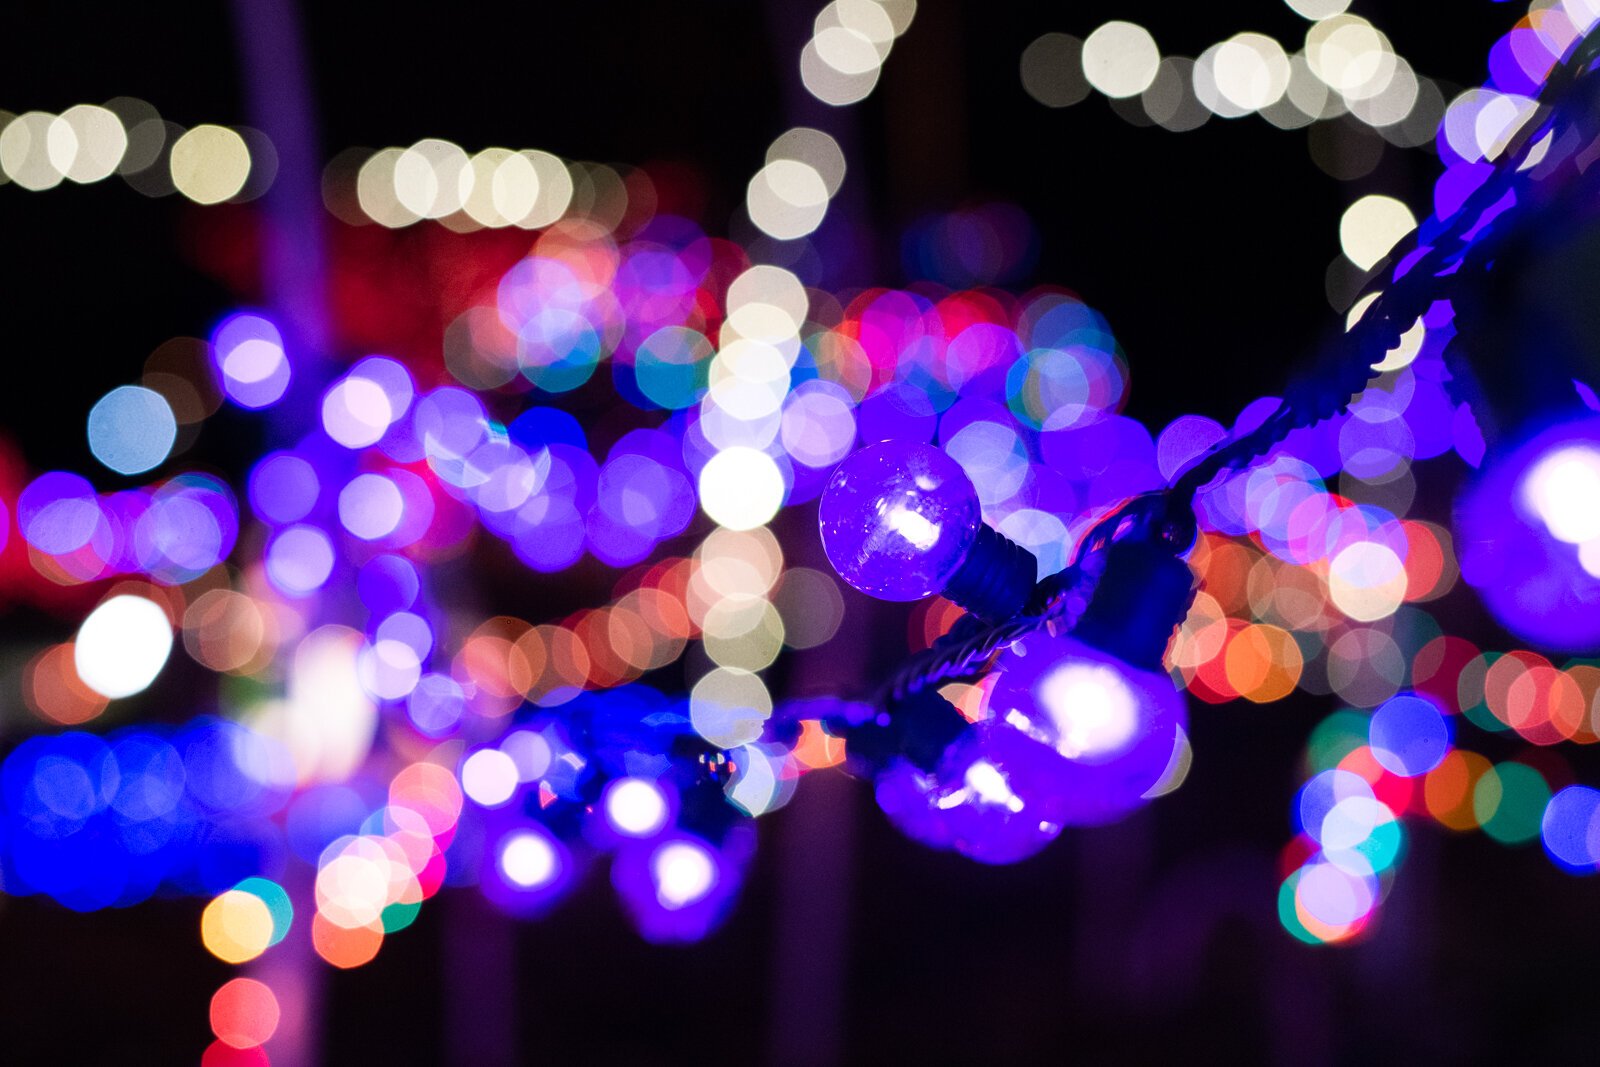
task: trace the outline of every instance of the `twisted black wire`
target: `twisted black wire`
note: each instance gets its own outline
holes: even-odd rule
[[[1085,538],[1077,562],[1039,583],[1024,614],[998,625],[988,626],[968,615],[928,650],[908,660],[879,693],[878,704],[898,701],[931,685],[972,678],[982,673],[997,652],[1051,622],[1060,633],[1072,630],[1088,606],[1104,562],[1104,549],[1130,523],[1138,528],[1134,536],[1161,537],[1178,551],[1192,541],[1194,496],[1223,473],[1240,469],[1262,458],[1294,431],[1343,413],[1378,372],[1376,368],[1410,328],[1449,287],[1451,278],[1467,272],[1480,220],[1519,183],[1548,178],[1531,175],[1530,153],[1548,138],[1547,152],[1557,143],[1557,128],[1564,120],[1570,130],[1595,117],[1593,108],[1561,106],[1577,95],[1576,82],[1595,68],[1600,49],[1600,32],[1591,31],[1576,42],[1546,80],[1535,109],[1501,153],[1490,176],[1447,219],[1435,219],[1442,227],[1418,256],[1424,227],[1420,227],[1385,257],[1374,277],[1393,277],[1387,288],[1381,288],[1358,322],[1341,337],[1326,376],[1311,376],[1291,384],[1279,405],[1257,428],[1215,447],[1186,469],[1166,490],[1139,497],[1103,518]]]

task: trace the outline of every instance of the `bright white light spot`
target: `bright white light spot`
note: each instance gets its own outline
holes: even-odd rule
[[[51,125],[47,138],[47,145],[51,161],[69,180],[81,183],[95,182],[110,176],[121,162],[128,145],[128,137],[121,121],[116,114],[102,107],[91,105],[76,105],[61,114]]]
[[[538,172],[529,158],[522,154],[513,154],[501,159],[488,180],[489,199],[495,212],[507,223],[518,223],[532,213],[539,199],[541,184]],[[474,198],[479,196],[479,185],[474,184]]]
[[[499,853],[499,866],[506,879],[521,889],[536,889],[549,884],[559,873],[560,861],[550,842],[541,834],[531,831],[519,831],[506,836]]]
[[[1241,33],[1221,44],[1213,58],[1212,73],[1219,92],[1232,104],[1246,111],[1261,110],[1280,100],[1289,86],[1291,70],[1288,58],[1278,41],[1257,33]]]
[[[1313,72],[1331,88],[1349,100],[1370,98],[1381,92],[1388,86],[1396,68],[1396,58],[1387,38],[1363,18],[1346,14],[1332,17],[1312,25],[1306,36],[1304,53]]]
[[[1382,372],[1395,371],[1410,365],[1420,353],[1426,337],[1426,326],[1420,317],[1409,329],[1402,334],[1396,346],[1388,351],[1383,361],[1373,366],[1375,370]]]
[[[739,749],[734,760],[739,768],[725,789],[725,794],[731,804],[752,817],[757,817],[783,806],[792,794],[794,780],[781,778],[784,768],[784,758],[770,756],[760,745],[750,744]]]
[[[421,661],[415,649],[401,641],[392,639],[382,639],[363,649],[358,659],[358,669],[364,689],[377,700],[402,700],[415,689],[421,677]]]
[[[617,781],[608,790],[605,797],[605,812],[608,823],[619,833],[634,837],[648,837],[660,830],[667,822],[669,812],[666,800],[659,786],[647,779],[625,778]]]
[[[884,517],[884,526],[902,538],[918,551],[925,551],[932,547],[938,540],[940,532],[940,524],[932,522],[916,511],[897,504],[890,506]]]
[[[858,33],[871,42],[881,58],[885,58],[892,47],[897,31],[889,14],[877,0],[833,0],[818,15],[813,24],[814,33],[820,34],[829,27],[841,26]]]
[[[1485,91],[1481,109],[1477,110],[1472,129],[1472,139],[1481,158],[1495,160],[1537,109],[1537,100],[1517,94],[1492,94]]]
[[[467,758],[462,766],[460,775],[463,789],[470,798],[486,807],[499,806],[509,800],[515,792],[519,783],[517,766],[510,756],[497,749],[480,749]]]
[[[532,209],[520,218],[507,213],[517,227],[528,229],[547,227],[561,219],[570,206],[574,193],[574,185],[571,173],[561,159],[547,152],[535,150],[525,150],[519,153],[533,168],[537,186]]]
[[[308,633],[294,650],[289,673],[286,699],[259,704],[248,722],[251,729],[282,744],[291,756],[298,783],[347,780],[367,757],[377,725],[377,708],[362,683],[358,660],[364,639],[350,628],[329,624]]]
[[[1110,98],[1125,98],[1139,95],[1154,81],[1160,62],[1160,53],[1151,35],[1143,27],[1125,21],[1111,21],[1097,28],[1084,42],[1082,56],[1084,75],[1093,87]]]
[[[1330,598],[1338,609],[1351,619],[1370,622],[1393,615],[1403,601],[1407,590],[1407,576],[1403,563],[1394,551],[1387,546],[1376,542],[1358,541],[1339,552],[1330,563],[1328,585]]]
[[[751,219],[765,234],[780,240],[793,240],[811,233],[820,225],[826,213],[830,192],[820,173],[809,164],[791,159],[779,159],[765,165],[748,183],[746,207]]]
[[[1405,120],[1416,106],[1421,90],[1421,85],[1410,64],[1401,58],[1395,57],[1393,72],[1386,85],[1378,92],[1366,98],[1351,98],[1348,102],[1352,114],[1373,127],[1380,128],[1392,126]]]
[[[963,778],[965,792],[986,804],[1004,807],[1013,812],[1020,812],[1025,806],[1024,801],[1014,793],[1005,777],[993,764],[986,760],[977,760],[968,766]]]
[[[345,447],[355,449],[369,446],[381,439],[394,416],[387,392],[376,382],[362,377],[349,377],[338,383],[325,395],[322,407],[322,419],[329,436]]]
[[[395,160],[393,176],[395,198],[407,211],[424,218],[441,218],[461,210],[464,198],[470,195],[473,175],[466,153],[458,146],[448,141],[430,138],[416,142]]]
[[[1579,546],[1578,554],[1580,566],[1592,577],[1600,578],[1600,537]]]
[[[708,370],[708,402],[739,421],[765,420],[777,415],[790,388],[792,372],[782,350],[770,344],[742,338],[725,345],[713,359]]]
[[[798,352],[796,338],[807,318],[809,299],[803,284],[793,273],[783,268],[764,264],[757,264],[744,271],[730,283],[725,300],[727,318],[721,335],[724,347],[731,342],[727,330],[732,326],[737,337],[763,341],[786,349],[787,363],[792,364]],[[783,342],[796,342],[790,347],[785,347]]]
[[[82,681],[97,693],[112,699],[130,696],[144,690],[152,683],[167,661],[173,642],[172,626],[165,612],[151,600],[132,595],[118,595],[100,604],[84,621],[78,632],[74,647],[75,666]]]
[[[400,148],[385,148],[376,152],[363,163],[357,174],[356,189],[358,202],[363,212],[374,221],[386,227],[397,228],[416,222],[421,216],[402,205],[395,192],[395,166],[404,153]]]
[[[1358,200],[1345,211],[1340,224],[1340,243],[1345,256],[1362,270],[1369,270],[1382,260],[1399,240],[1416,228],[1416,218],[1404,203],[1391,197],[1379,195],[1367,195]]]
[[[704,898],[716,884],[717,874],[715,861],[705,848],[692,843],[679,841],[665,844],[651,856],[650,868],[656,887],[658,901],[666,908],[675,910],[692,904]]]
[[[1523,500],[1544,523],[1552,536],[1562,542],[1582,545],[1600,538],[1600,449],[1585,445],[1575,445],[1560,449],[1540,459],[1524,476]]]
[[[1371,878],[1350,873],[1331,863],[1312,863],[1303,868],[1295,893],[1297,906],[1315,919],[1330,926],[1343,926],[1360,920],[1369,913],[1376,902],[1373,892]]]
[[[1035,685],[1037,706],[1055,729],[1054,748],[1069,759],[1097,762],[1118,754],[1134,739],[1139,727],[1139,707],[1137,698],[1126,682],[1109,665],[1065,660]]]
[[[1175,743],[1167,765],[1161,776],[1153,786],[1141,795],[1142,799],[1152,799],[1169,794],[1179,788],[1185,781],[1192,766],[1193,748],[1182,725],[1176,727]]]
[[[281,346],[263,338],[251,338],[240,343],[230,350],[222,362],[222,370],[227,377],[246,385],[262,382],[274,374],[286,358]]]
[[[823,179],[828,196],[836,194],[846,175],[846,161],[842,150],[835,139],[825,132],[808,127],[795,127],[776,138],[767,151],[766,162],[770,164],[780,160],[792,160],[808,165]]]
[[[43,191],[59,185],[63,178],[61,170],[53,164],[48,145],[49,133],[57,117],[49,113],[36,111],[16,116],[0,130],[0,171],[19,186],[30,191]]]
[[[378,922],[389,896],[391,864],[384,854],[353,850],[329,860],[318,873],[315,890],[319,913],[329,921],[349,929],[368,926]]]
[[[748,530],[767,523],[782,505],[785,494],[784,477],[771,457],[753,448],[738,446],[719,451],[704,467],[699,477],[699,492],[702,509],[718,524],[733,530]]]
[[[860,73],[845,73],[824,57],[815,36],[801,49],[800,68],[802,81],[808,91],[821,102],[834,106],[843,106],[857,102],[869,95],[876,84],[882,67],[876,62]],[[842,38],[828,41],[830,57],[841,62],[859,61],[865,54],[864,49],[877,58],[871,42],[857,34],[838,28],[841,33],[853,36],[854,40]]]
[[[338,500],[338,508],[341,524],[353,535],[364,540],[375,540],[391,533],[397,528],[403,516],[404,500],[400,490],[391,479],[379,474],[368,473],[359,475],[341,490]]]
[[[877,71],[882,61],[878,48],[868,36],[856,29],[843,26],[829,26],[815,34],[812,42],[820,59],[834,70],[843,75],[862,75]]]
[[[1317,838],[1325,850],[1331,852],[1356,848],[1365,842],[1374,830],[1394,819],[1393,811],[1373,797],[1351,796],[1339,800],[1324,817]]]
[[[722,748],[734,748],[759,739],[772,709],[771,695],[758,675],[739,668],[718,667],[699,680],[690,692],[690,722],[702,737]]]
[[[251,157],[244,139],[234,131],[217,125],[200,125],[188,131],[173,144],[170,160],[171,177],[179,192],[197,203],[214,204],[227,200],[240,192],[249,176],[251,167]]]
[[[508,149],[490,147],[474,155],[460,176],[463,209],[468,216],[484,227],[504,227],[512,220],[497,208],[498,174],[502,167],[511,164],[515,175],[531,180],[531,186],[510,175],[504,188],[520,190],[521,209],[514,217],[519,218],[530,210],[537,190],[537,178],[527,160]]]
[[[1314,21],[1325,19],[1342,13],[1348,8],[1350,0],[1286,0],[1287,6],[1304,18]]]

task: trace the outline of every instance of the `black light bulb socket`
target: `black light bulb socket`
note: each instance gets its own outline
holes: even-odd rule
[[[924,772],[932,773],[948,746],[970,725],[953,704],[930,686],[892,701],[872,718],[855,721],[835,719],[825,723],[829,732],[846,738],[849,759],[868,774],[877,774],[897,758],[903,758]]]
[[[1483,268],[1460,280],[1452,300],[1455,334],[1445,352],[1456,399],[1468,400],[1491,449],[1511,445],[1552,423],[1588,413],[1572,382],[1600,386],[1600,306],[1593,298],[1593,280],[1600,275],[1600,212],[1594,204],[1595,177],[1591,174],[1571,189],[1531,187],[1518,193],[1519,224],[1483,238]]]
[[[995,624],[1007,621],[1021,612],[1032,594],[1037,578],[1037,560],[1034,554],[985,524],[980,524],[973,542],[964,560],[942,591],[943,596],[985,622]]]
[[[1117,542],[1108,547],[1106,565],[1095,587],[1092,601],[1072,633],[1076,638],[1139,669],[1159,672],[1163,670],[1163,657],[1175,629],[1186,616],[1195,596],[1195,573],[1185,561],[1175,556],[1170,547],[1143,538]]]

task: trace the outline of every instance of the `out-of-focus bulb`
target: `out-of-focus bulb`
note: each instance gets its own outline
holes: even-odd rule
[[[628,777],[615,780],[606,790],[603,800],[606,821],[614,831],[628,837],[649,837],[662,829],[671,817],[667,800],[660,787],[653,781],[641,778]]]
[[[753,849],[753,834],[748,825],[731,827],[718,843],[686,833],[672,832],[657,838],[622,842],[613,859],[611,877],[627,912],[645,939],[655,942],[681,942],[698,940],[714,929],[725,915],[743,877],[743,870]]]
[[[937,447],[909,442],[888,441],[859,450],[840,464],[826,488],[818,511],[824,549],[839,575],[857,590],[882,600],[909,601],[940,593],[987,621],[1001,621],[1021,611],[1036,579],[1037,560],[1030,553],[983,524],[978,494],[960,465]]]
[[[521,889],[534,889],[546,886],[560,874],[560,859],[548,838],[542,834],[523,831],[508,836],[502,843],[498,860],[501,872],[512,885]]]
[[[1570,544],[1582,544],[1600,538],[1600,443],[1567,445],[1555,449],[1535,462],[1521,482],[1523,500],[1555,539]]]
[[[1056,756],[1061,785],[1055,817],[1068,824],[1094,824],[1114,820],[1141,804],[1146,794],[1160,782],[1172,759],[1187,719],[1184,703],[1167,674],[1138,668],[1069,635],[1054,635],[1047,630],[1029,636],[1003,653],[995,665],[996,681],[989,703],[994,722],[1027,738]]]
[[[1520,639],[1543,649],[1581,654],[1600,650],[1600,415],[1587,414],[1562,422],[1489,459],[1459,501],[1456,511],[1456,547],[1464,580],[1474,587],[1496,620]]]
[[[877,779],[876,800],[901,833],[931,847],[955,850],[973,859],[990,864],[1012,864],[1036,854],[1060,834],[1062,826],[1054,814],[1060,807],[1057,758],[1042,746],[999,724],[985,721],[971,726],[949,746],[934,771],[926,773],[904,759],[891,764]]]

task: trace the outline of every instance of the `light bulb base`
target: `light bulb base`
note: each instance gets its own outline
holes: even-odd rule
[[[1188,563],[1174,556],[1170,549],[1140,538],[1112,544],[1109,548],[1105,569],[1096,585],[1092,601],[1074,631],[1076,637],[1138,669],[1159,672],[1163,670],[1163,658],[1174,631],[1187,614],[1195,596],[1196,578]]]
[[[849,759],[865,774],[876,776],[897,759],[903,759],[925,773],[932,773],[947,748],[970,726],[952,703],[930,687],[891,701],[870,718],[855,716],[837,718],[826,722],[829,733],[846,738]]]
[[[987,623],[995,624],[1009,620],[1022,611],[1033,591],[1037,577],[1037,559],[1029,550],[1015,543],[986,524],[980,524],[974,541],[960,566],[942,591],[942,595]]]

